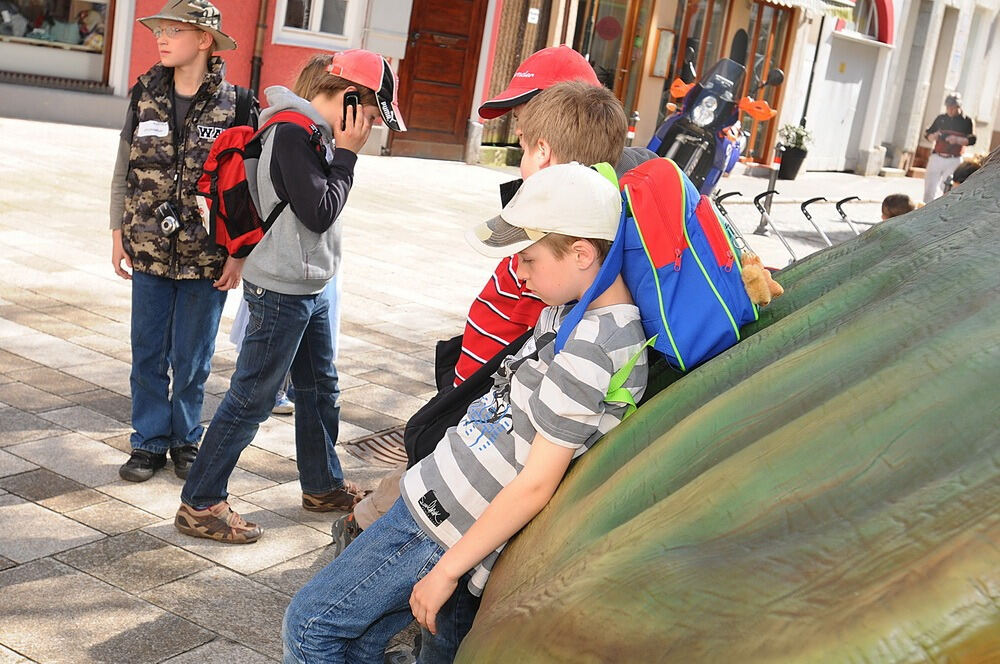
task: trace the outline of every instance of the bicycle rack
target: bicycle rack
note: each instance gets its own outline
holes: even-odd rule
[[[787,241],[777,228],[761,201],[766,197],[779,194],[776,190],[770,189],[756,196],[753,200],[755,206],[762,215],[761,222],[761,226],[768,226],[780,240],[788,252],[792,257],[792,262],[799,260]],[[757,235],[757,230],[753,232]]]
[[[843,204],[854,200],[860,200],[859,196],[851,196],[840,200],[835,203],[835,206],[842,219],[848,224],[856,236],[860,234],[857,228],[842,207]]]
[[[806,218],[820,235],[828,247],[832,247],[833,243],[825,233],[814,220],[807,208],[810,204],[822,201],[826,201],[825,197],[815,197],[807,200],[800,205],[800,210]]]

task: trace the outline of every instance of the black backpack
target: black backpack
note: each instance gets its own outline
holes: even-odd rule
[[[467,411],[469,405],[487,393],[493,385],[493,375],[506,357],[519,351],[534,332],[530,329],[488,361],[457,387],[453,386],[451,379],[454,375],[454,366],[461,348],[461,336],[447,341],[439,341],[436,350],[436,370],[439,392],[407,421],[404,431],[404,443],[408,459],[408,469],[432,452],[450,427],[456,426]],[[447,369],[450,363],[450,374]]]

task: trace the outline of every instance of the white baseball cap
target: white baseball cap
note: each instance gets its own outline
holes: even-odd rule
[[[597,171],[575,162],[547,167],[528,177],[499,215],[469,229],[466,234],[467,241],[479,252],[490,257],[501,258],[518,253],[550,233],[556,233],[573,237],[614,241],[618,229],[622,207],[621,195],[617,187]]]

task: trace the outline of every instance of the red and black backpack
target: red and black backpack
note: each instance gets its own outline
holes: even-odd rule
[[[318,127],[309,117],[296,111],[281,111],[273,116],[256,131],[251,126],[234,126],[224,131],[216,138],[203,167],[203,173],[198,182],[198,195],[204,199],[203,215],[207,217],[210,236],[233,257],[244,258],[263,237],[287,205],[287,201],[280,201],[264,219],[253,202],[248,181],[247,162],[257,162],[261,153],[261,136],[272,126],[283,123],[295,124],[309,133],[318,153],[323,152],[322,136]]]

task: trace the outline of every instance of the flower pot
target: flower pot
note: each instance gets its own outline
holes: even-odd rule
[[[787,180],[794,180],[798,173],[807,154],[807,151],[801,148],[791,147],[786,147],[780,161],[780,165],[778,173],[778,179]]]

